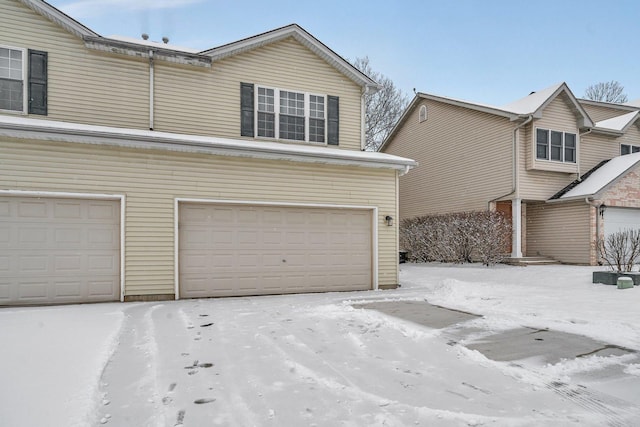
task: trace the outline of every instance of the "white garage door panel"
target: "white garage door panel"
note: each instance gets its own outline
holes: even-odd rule
[[[0,305],[111,301],[119,300],[120,290],[120,205],[118,201],[106,200],[97,200],[0,196]]]
[[[605,235],[613,234],[613,233],[627,229],[640,229],[640,209],[628,208],[607,207],[604,214],[604,225]]]
[[[372,239],[370,210],[285,207],[180,203],[179,246],[180,296],[186,298],[216,296],[251,295],[321,291],[366,290],[372,288]]]

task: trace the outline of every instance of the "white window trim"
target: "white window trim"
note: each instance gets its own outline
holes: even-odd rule
[[[23,94],[23,107],[22,111],[12,110],[0,109],[0,112],[14,114],[18,114],[23,115],[27,114],[28,101],[27,94],[28,96],[27,77],[27,69],[28,57],[27,59],[28,51],[26,48],[4,45],[0,44],[0,48],[4,48],[14,50],[18,50],[22,52],[22,72]]]
[[[419,123],[421,123],[427,120],[428,116],[428,110],[426,105],[422,105],[419,109]]]
[[[624,145],[629,146],[630,151],[629,154],[633,154],[634,153],[633,149],[635,148],[640,150],[640,145],[633,144],[627,143],[621,143],[620,146],[620,155],[624,155],[622,153],[622,146]]]
[[[563,131],[541,127],[535,127],[533,134],[533,145],[535,162],[551,162],[560,164],[575,165],[578,163],[579,139],[579,135],[577,132],[567,131]],[[562,160],[555,160],[551,159],[551,132],[557,132],[562,134],[562,145],[561,150]],[[547,158],[539,158],[537,155],[537,130],[542,130],[546,131],[548,136],[547,149]],[[565,161],[565,140],[566,134],[570,134],[575,135],[575,157],[574,161]]]
[[[327,116],[328,112],[328,95],[312,92],[261,85],[256,84],[256,88],[254,91],[254,126],[256,138],[268,140],[279,140],[297,142],[304,142],[316,145],[328,145],[328,120]],[[300,93],[304,95],[304,110],[305,132],[304,140],[300,140],[281,138],[279,125],[280,109],[280,91],[296,93]],[[260,88],[274,90],[274,137],[258,136],[258,113],[260,113],[258,106],[258,94]],[[324,142],[309,141],[310,102],[310,96],[324,97]]]

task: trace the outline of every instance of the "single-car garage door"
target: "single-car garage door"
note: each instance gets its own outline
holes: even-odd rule
[[[640,229],[640,209],[631,208],[607,207],[604,214],[604,227],[605,235],[609,235],[626,229]]]
[[[116,200],[94,200],[66,198],[0,196],[0,305],[46,304],[109,301],[120,300],[120,202]]]
[[[372,288],[372,211],[367,209],[347,209],[190,203],[181,203],[179,210],[179,269],[180,297],[186,298],[354,290],[367,290]]]

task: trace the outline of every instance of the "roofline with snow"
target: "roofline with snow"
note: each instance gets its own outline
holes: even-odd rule
[[[626,104],[611,103],[602,101],[597,101],[579,98],[578,101],[582,104],[597,106],[601,106],[628,111],[628,112],[640,110],[640,107]]]
[[[8,116],[0,116],[0,136],[14,138],[113,146],[137,149],[150,149],[271,160],[283,160],[296,162],[392,169],[397,170],[404,174],[417,165],[415,160],[387,154],[347,150],[318,146],[285,144],[274,142],[233,139],[171,133],[90,125]]]
[[[83,39],[86,47],[95,50],[144,58],[149,58],[152,51],[154,59],[160,59],[169,62],[208,68],[211,67],[212,60],[209,56],[196,53],[185,52],[173,49],[169,49],[126,41],[107,38],[99,36],[84,36]]]
[[[478,111],[485,112],[485,113],[495,115],[509,119],[510,121],[523,120],[529,117],[529,115],[520,115],[489,106],[441,96],[418,92],[407,107],[402,115],[378,150],[381,151],[394,136],[405,121],[422,99],[426,99],[444,103]]]
[[[607,183],[605,184],[596,191],[592,193],[566,197],[562,195],[557,198],[553,199],[549,199],[545,202],[550,203],[567,202],[571,201],[591,199],[597,198],[597,196],[608,190],[611,186],[616,184],[622,178],[627,175],[627,173],[640,164],[640,159],[622,171]],[[609,161],[603,161],[593,169],[587,173],[590,174],[596,170],[601,167]],[[583,183],[588,177],[583,179]],[[572,189],[569,189],[568,193]]]
[[[260,47],[292,37],[316,54],[322,58],[335,68],[359,85],[374,91],[378,91],[382,86],[363,73],[327,46],[309,33],[299,25],[295,23],[240,40],[200,52],[200,54],[210,56],[214,62],[219,60]]]
[[[564,81],[540,106],[533,114],[536,116],[541,115],[542,110],[543,110],[562,92],[566,92],[571,102],[574,106],[576,112],[583,118],[579,124],[579,128],[590,128],[594,127],[594,123],[584,108],[580,103],[568,86]]]
[[[575,111],[583,118],[579,123],[579,127],[583,129],[593,128],[594,124],[587,112],[580,104],[577,99],[565,83],[562,83],[535,111],[527,112],[516,112],[492,106],[441,96],[418,92],[394,127],[378,150],[381,151],[394,136],[421,99],[426,99],[444,103],[507,118],[511,121],[523,120],[530,117],[537,118],[542,118],[542,110],[548,106],[562,91],[566,92],[575,108]]]

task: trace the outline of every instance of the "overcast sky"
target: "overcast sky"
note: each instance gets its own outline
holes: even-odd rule
[[[564,80],[577,97],[582,97],[588,85],[602,81],[617,80],[623,85],[630,101],[640,98],[640,53],[636,44],[640,37],[640,0],[465,0],[365,1],[331,0],[318,1],[256,0],[50,0],[51,4],[103,36],[118,35],[137,37],[145,31],[153,41],[168,36],[172,44],[203,50],[296,22],[347,60],[368,55],[373,69],[391,78],[402,91],[412,98],[414,90],[495,105],[502,105]]]

